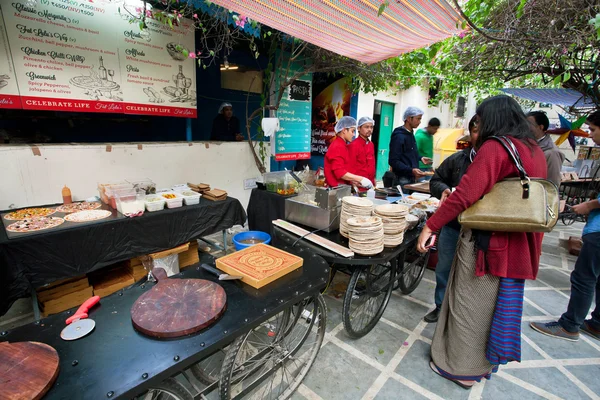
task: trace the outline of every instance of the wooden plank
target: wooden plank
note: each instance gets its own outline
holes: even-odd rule
[[[36,289],[39,290],[47,290],[57,286],[72,282],[79,281],[77,280],[83,279],[81,278],[86,276],[84,274],[83,276],[79,276],[75,277],[62,279],[43,286]]]
[[[71,282],[58,286],[50,288],[52,289],[37,291],[38,301],[43,302],[49,300],[58,298],[63,296],[83,289],[90,286],[89,281],[85,275],[78,280]]]
[[[331,241],[321,237],[315,234],[310,234],[310,232],[293,224],[289,222],[284,220],[279,219],[272,221],[273,224],[292,233],[301,237],[305,235],[304,239],[316,244],[344,257],[350,258],[354,256],[354,252],[347,248]]]
[[[93,290],[91,286],[79,291],[69,294],[58,299],[53,299],[43,303],[42,304],[43,311],[42,314],[45,317],[49,315],[57,313],[76,307],[80,305],[88,299],[93,296]]]
[[[150,254],[148,255],[153,259],[163,258],[173,254],[177,254],[188,250],[189,248],[189,243],[185,243],[177,247],[159,252]]]

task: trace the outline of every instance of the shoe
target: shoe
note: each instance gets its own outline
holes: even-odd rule
[[[585,320],[583,326],[582,324],[581,331],[582,331],[588,335],[598,340],[600,340],[600,330],[594,329],[591,324],[591,320]]]
[[[441,307],[436,307],[434,310],[429,313],[424,317],[424,321],[428,323],[435,323],[438,321],[440,312],[441,311]]]
[[[477,381],[462,380],[452,379],[444,376],[439,370],[433,361],[429,361],[429,365],[433,372],[434,372],[438,375],[455,383],[459,386],[464,389],[469,390],[473,387],[476,382]]]
[[[545,335],[561,339],[575,342],[579,340],[579,333],[572,333],[567,331],[556,321],[554,322],[545,323],[537,322],[531,322],[530,325],[533,329]]]

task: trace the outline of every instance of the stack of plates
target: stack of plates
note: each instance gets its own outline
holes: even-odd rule
[[[374,211],[374,214],[382,219],[385,234],[384,239],[384,245],[387,247],[394,247],[400,245],[403,241],[404,237],[404,233],[407,229],[407,224],[406,217],[409,212],[409,207],[404,205],[396,204],[388,204],[377,206]]]
[[[364,255],[375,255],[381,253],[384,248],[384,229],[382,220],[378,217],[374,216],[372,217],[361,217],[349,218],[346,222],[348,227],[349,243],[349,248],[357,254]]]
[[[340,218],[340,226],[339,230],[341,235],[347,238],[349,237],[348,232],[348,226],[347,222],[349,218],[358,217],[369,217],[372,215],[373,207],[373,202],[365,198],[360,198],[351,196],[347,196],[342,198],[342,208]]]

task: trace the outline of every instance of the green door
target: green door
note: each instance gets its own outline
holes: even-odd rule
[[[389,168],[388,160],[391,135],[394,128],[394,109],[395,105],[390,103],[382,103],[381,104],[380,124],[379,131],[376,158],[377,156],[376,179],[381,180],[384,174]]]

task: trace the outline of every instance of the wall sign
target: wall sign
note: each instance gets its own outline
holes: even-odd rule
[[[11,56],[2,14],[2,7],[0,4],[0,108],[21,108],[21,101],[17,84],[14,67]]]
[[[301,80],[295,80],[290,86],[288,93],[289,93],[288,100],[293,101],[311,101],[311,81]]]

